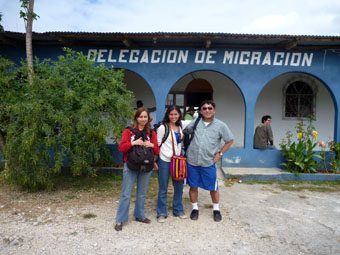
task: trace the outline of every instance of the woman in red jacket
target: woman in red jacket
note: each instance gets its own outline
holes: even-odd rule
[[[144,142],[141,137],[135,141],[135,133],[128,128],[125,129],[122,135],[121,141],[119,145],[119,151],[124,153],[124,157],[123,182],[121,195],[117,212],[115,230],[121,232],[123,224],[128,221],[129,209],[132,191],[135,183],[137,180],[136,197],[134,216],[136,221],[148,224],[151,223],[151,219],[146,218],[144,208],[144,204],[148,187],[149,181],[152,171],[140,171],[132,170],[127,167],[127,159],[130,149],[134,146],[139,145],[152,148],[155,156],[159,154],[159,148],[157,142],[157,134],[151,129],[150,122],[151,121],[149,113],[147,109],[143,107],[136,110],[133,123],[131,127],[138,130],[143,131],[145,130],[147,134],[147,138]],[[156,164],[153,165],[157,168]]]

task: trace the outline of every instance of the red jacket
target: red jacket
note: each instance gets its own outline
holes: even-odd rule
[[[130,129],[126,128],[123,133],[121,139],[119,146],[119,151],[122,153],[124,153],[124,162],[128,161],[127,160],[128,153],[132,146],[131,142],[134,141],[135,135]],[[158,155],[160,150],[158,144],[157,139],[157,135],[155,131],[152,131],[151,144],[152,142],[154,146],[153,149],[154,155]],[[148,137],[150,137],[148,133],[147,135],[148,139],[151,139]]]

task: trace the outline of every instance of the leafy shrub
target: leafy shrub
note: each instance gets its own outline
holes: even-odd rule
[[[133,97],[132,92],[127,90],[123,81],[124,77],[123,70],[117,71],[101,65],[97,66],[83,54],[64,48],[65,56],[59,56],[57,61],[45,60],[41,62],[37,59],[35,65],[35,72],[33,76],[33,84],[29,85],[27,79],[27,70],[25,62],[18,68],[13,68],[12,64],[6,63],[0,64],[0,93],[4,96],[0,108],[0,115],[1,121],[0,128],[6,139],[6,146],[2,153],[5,163],[5,176],[8,181],[25,188],[32,189],[44,188],[51,189],[52,185],[51,177],[60,171],[66,159],[73,175],[88,174],[93,174],[92,162],[100,167],[101,159],[111,153],[106,145],[106,137],[111,131],[113,139],[121,137],[121,133],[133,115],[132,103]]]
[[[334,172],[338,172],[339,171],[340,157],[340,143],[330,142],[328,145],[331,153],[331,157],[330,155],[331,160],[330,160],[329,164],[331,168]]]
[[[283,165],[285,168],[287,170],[294,173],[313,173],[317,172],[316,168],[320,165],[315,158],[321,158],[313,149],[317,146],[317,139],[318,133],[315,129],[313,122],[315,120],[315,116],[312,114],[308,116],[308,123],[307,128],[303,121],[298,122],[296,128],[298,142],[292,142],[293,134],[289,131],[287,132],[286,137],[280,144],[283,156],[285,157],[286,161]]]

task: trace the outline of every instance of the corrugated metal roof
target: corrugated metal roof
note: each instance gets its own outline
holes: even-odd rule
[[[116,47],[154,47],[158,48],[165,47],[221,48],[275,49],[306,49],[310,50],[331,49],[340,49],[340,36],[295,35],[257,34],[212,33],[180,32],[156,32],[130,33],[114,32],[110,33],[96,32],[51,32],[41,33],[33,33],[33,45],[79,46]],[[6,31],[0,34],[0,44],[5,44],[22,45],[25,41],[25,33]]]

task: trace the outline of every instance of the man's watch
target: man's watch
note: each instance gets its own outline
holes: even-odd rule
[[[222,156],[223,156],[223,154],[220,150],[219,155]]]

